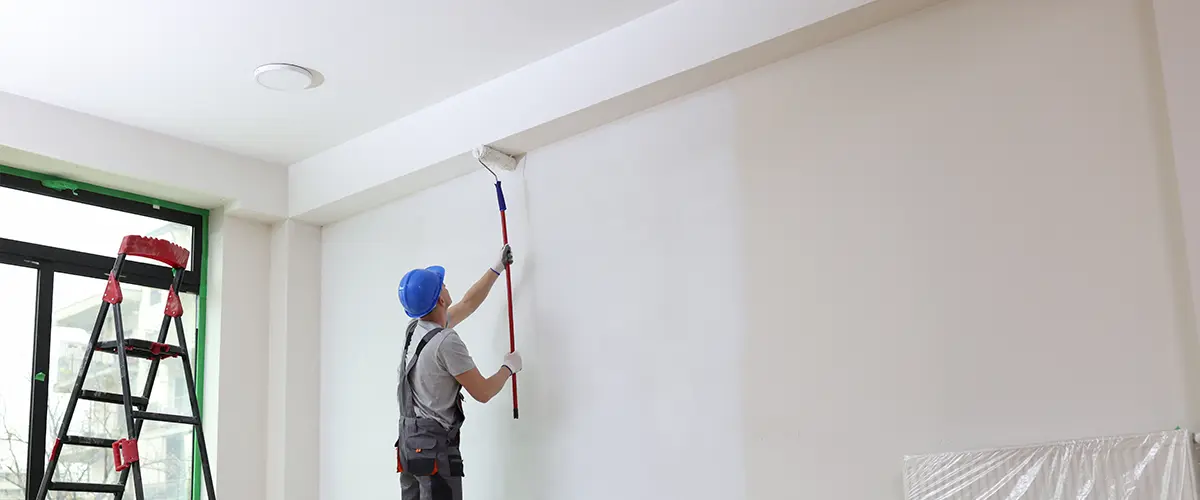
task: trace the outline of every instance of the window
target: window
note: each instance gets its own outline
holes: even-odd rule
[[[29,368],[34,350],[34,338],[33,333],[36,300],[37,270],[29,268],[0,264],[0,347],[0,397],[0,500],[24,500],[26,481],[25,472],[28,452],[29,424],[30,377]]]
[[[0,214],[37,214],[36,217],[8,217],[0,231],[0,236],[14,240],[106,256],[114,254],[120,242],[119,236],[114,242],[114,235],[141,235],[165,239],[192,251],[192,232],[189,226],[145,216],[77,203],[68,203],[42,195],[14,190],[8,190],[0,198]],[[130,260],[151,263],[155,261],[131,256]],[[189,265],[189,270],[194,270],[194,266]]]
[[[202,380],[203,304],[200,293],[204,267],[205,211],[115,193],[103,188],[55,182],[41,175],[0,167],[0,277],[0,500],[32,499],[37,491],[99,309],[107,277],[122,237],[133,234],[166,239],[191,250],[191,259],[179,290],[184,308],[184,337],[197,381]],[[146,497],[167,500],[191,500],[194,491],[193,434],[191,426],[146,421],[138,441]],[[130,257],[122,269],[122,321],[127,337],[157,340],[172,274],[168,267],[150,260]],[[53,479],[59,482],[117,483],[119,475],[113,468],[111,449],[64,446]],[[82,400],[76,405],[70,435],[119,439],[127,436],[122,406]],[[190,400],[179,360],[161,362],[152,391],[150,412],[190,415]],[[116,356],[95,355],[83,388],[112,393],[121,393],[118,363]],[[132,393],[139,394],[144,388],[151,363],[131,357],[129,367]],[[48,498],[58,500],[91,500],[95,493],[50,492]],[[101,340],[116,339],[111,310],[101,333]],[[180,344],[173,326],[168,332],[167,344]]]

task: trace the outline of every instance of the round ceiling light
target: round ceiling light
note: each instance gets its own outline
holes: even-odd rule
[[[261,85],[269,89],[281,91],[290,91],[305,90],[317,86],[313,72],[303,67],[285,63],[273,63],[260,66],[255,70],[255,79]]]

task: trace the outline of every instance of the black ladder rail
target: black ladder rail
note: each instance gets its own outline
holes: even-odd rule
[[[123,403],[128,434],[132,439],[136,439],[131,391],[128,366],[128,357],[125,348],[119,348],[117,353],[118,357],[121,382],[124,399]],[[133,474],[135,493],[137,499],[141,500],[145,498],[140,465],[140,460],[135,460],[129,466]],[[125,339],[120,311],[120,304],[113,304],[115,327],[115,331],[119,347],[124,347]]]
[[[110,306],[109,302],[102,302],[90,338],[88,347],[84,353],[81,368],[77,373],[68,404],[60,423],[56,441],[52,447],[47,466],[44,470],[36,499],[41,500],[45,499],[52,481],[52,477],[58,462],[62,445],[62,439],[68,435],[69,427],[94,354],[93,347],[97,342]],[[113,275],[118,271],[119,261],[114,266]]]
[[[185,366],[184,374],[191,407],[196,423],[195,429],[196,433],[197,446],[201,457],[207,457],[207,448],[201,420],[201,414],[197,396],[194,377],[189,367],[191,366],[181,317],[174,317],[179,344],[183,353],[180,358]],[[202,459],[201,466],[209,499],[216,499],[215,487],[212,477],[211,468],[208,459]]]

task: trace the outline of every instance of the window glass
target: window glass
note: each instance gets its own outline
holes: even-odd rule
[[[0,214],[27,214],[23,216],[6,217],[0,228],[0,237],[14,240],[111,257],[116,256],[122,238],[127,235],[149,236],[168,240],[192,251],[192,230],[190,226],[157,219],[16,190],[0,188]],[[157,263],[151,260],[139,257],[130,257],[131,261]],[[193,267],[189,260],[189,270]]]
[[[30,371],[35,336],[34,323],[36,310],[37,270],[0,264],[0,426],[0,500],[25,500],[27,456],[28,449],[30,388],[32,383]]]
[[[49,397],[47,449],[53,444],[102,301],[104,280],[60,274],[55,276]],[[169,500],[187,500],[191,498],[192,428],[188,425],[146,421],[138,442],[146,498]],[[127,338],[157,340],[167,296],[166,291],[123,283],[122,324]],[[111,450],[65,446],[53,479],[63,482],[116,483],[120,477],[113,467]],[[81,400],[77,405],[71,426],[71,435],[117,439],[128,436],[122,405]],[[191,408],[181,362],[175,358],[160,362],[147,411],[191,416]],[[84,385],[85,389],[120,394],[121,390],[118,358],[112,354],[96,352]],[[181,293],[185,338],[194,371],[196,345],[197,296]],[[139,396],[144,389],[151,361],[129,357],[131,392]],[[114,312],[110,309],[101,334],[101,340],[115,340]],[[59,500],[91,498],[56,492],[49,497]],[[165,343],[179,345],[178,336],[172,324]],[[132,477],[127,484],[127,496],[132,499]]]

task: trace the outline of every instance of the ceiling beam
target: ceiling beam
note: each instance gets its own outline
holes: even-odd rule
[[[289,167],[289,216],[316,224],[330,223],[479,168],[465,153],[478,144],[493,144],[513,152],[526,152],[719,82],[736,75],[860,31],[940,1],[927,0],[681,0],[568,49],[393,122]]]

